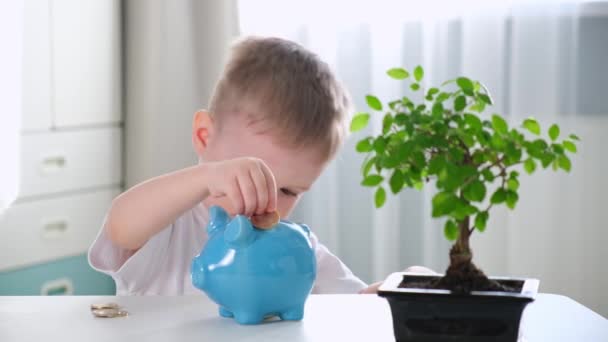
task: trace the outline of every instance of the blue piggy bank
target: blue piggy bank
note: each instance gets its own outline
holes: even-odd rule
[[[253,227],[249,219],[240,215],[231,220],[227,213],[219,206],[210,207],[210,220],[207,227],[209,238],[201,253],[194,258],[191,265],[191,277],[194,286],[203,291],[215,302],[219,305],[219,314],[224,317],[233,317],[239,324],[256,324],[271,316],[278,316],[283,320],[302,320],[305,302],[312,289],[316,274],[316,261],[310,238],[310,229],[306,226],[282,220],[270,230],[263,230]]]

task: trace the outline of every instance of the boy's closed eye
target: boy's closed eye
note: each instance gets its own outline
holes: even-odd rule
[[[285,195],[293,197],[297,197],[299,194],[294,191],[291,190],[286,188],[281,188],[280,191]]]

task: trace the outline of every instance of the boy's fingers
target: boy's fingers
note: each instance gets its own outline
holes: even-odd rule
[[[268,199],[269,195],[268,192],[268,188],[265,175],[262,170],[262,167],[256,164],[255,168],[249,172],[251,179],[254,184],[256,189],[257,199],[257,205],[254,214],[261,214],[265,212],[268,205]]]
[[[243,211],[239,212],[239,214],[242,214],[248,217],[253,214],[257,206],[257,200],[256,189],[248,171],[245,172],[240,174],[241,175],[237,178],[243,197],[243,202],[244,206]]]
[[[377,293],[380,286],[381,286],[382,282],[377,282],[373,284],[372,284],[366,288],[363,289],[359,291],[359,294],[375,294]]]
[[[228,188],[228,190],[226,194],[232,203],[236,215],[242,213],[244,209],[243,196],[240,189],[238,178],[234,177],[231,184]]]
[[[260,166],[265,176],[266,180],[268,195],[268,204],[266,208],[266,212],[272,212],[276,210],[277,202],[277,189],[276,182],[274,176],[268,166],[262,162]]]

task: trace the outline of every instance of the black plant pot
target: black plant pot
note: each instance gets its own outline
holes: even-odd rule
[[[390,275],[379,289],[378,294],[387,299],[390,305],[393,321],[394,333],[396,341],[424,342],[431,341],[435,342],[444,341],[456,342],[463,341],[482,341],[517,342],[520,320],[524,307],[533,300],[538,290],[539,280],[529,279],[494,277],[489,278],[502,284],[519,290],[519,292],[474,291],[467,295],[456,295],[447,290],[412,288],[405,287],[404,283],[430,281],[440,278],[440,275],[422,275],[404,272],[398,272]]]

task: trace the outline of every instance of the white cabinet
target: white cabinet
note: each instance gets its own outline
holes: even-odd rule
[[[2,244],[0,251],[0,271],[31,265],[40,262],[81,254],[89,248],[103,224],[103,219],[112,199],[118,194],[119,189],[115,188],[56,198],[18,203],[8,209],[0,219],[0,240]]]
[[[64,263],[59,259],[77,255],[82,259],[103,223],[103,219],[113,198],[120,192],[122,184],[122,89],[120,27],[120,0],[25,0],[24,13],[23,80],[23,103],[19,169],[20,187],[16,202],[0,218],[0,281],[21,274],[32,278],[36,272],[42,279],[52,263]]]
[[[23,132],[47,130],[51,128],[67,128],[105,124],[115,124],[121,122],[121,91],[120,4],[119,0],[26,0],[25,9],[23,92],[24,96],[22,127]]]
[[[119,14],[120,4],[119,0],[53,0],[51,9],[52,55],[54,110],[54,122],[57,127],[119,122],[121,118],[121,101],[120,18]]]
[[[121,182],[121,171],[122,142],[121,129],[117,127],[89,129],[74,131],[30,134],[23,136],[21,144],[21,178],[19,196],[20,198],[112,185],[118,186]]]
[[[22,92],[23,96],[22,111],[22,131],[48,130],[52,125],[51,91],[50,44],[50,8],[48,0],[27,0],[24,4],[24,13],[23,70],[23,77]]]

